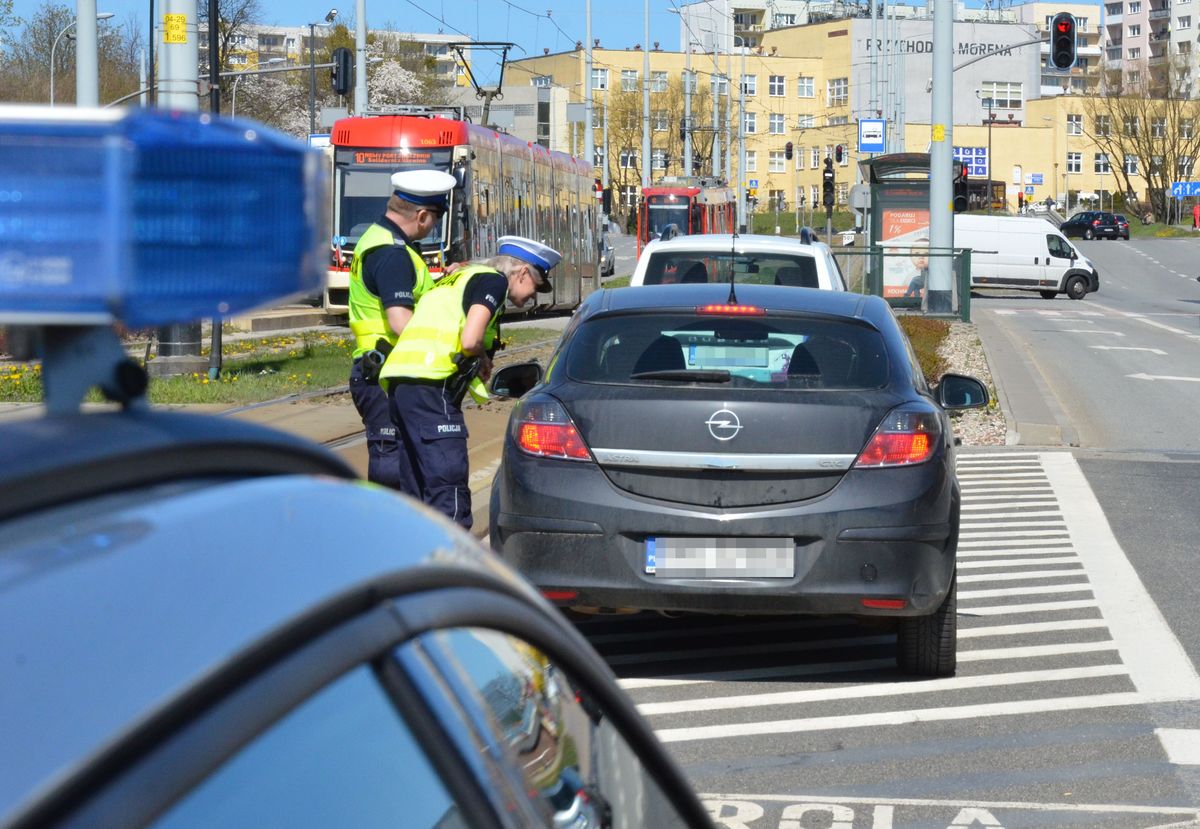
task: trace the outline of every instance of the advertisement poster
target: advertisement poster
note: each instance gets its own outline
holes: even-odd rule
[[[883,298],[921,298],[928,277],[929,213],[928,208],[896,207],[883,209],[880,233],[880,242],[885,251],[883,271]]]

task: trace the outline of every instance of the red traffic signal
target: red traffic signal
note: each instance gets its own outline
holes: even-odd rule
[[[1051,23],[1050,63],[1053,69],[1068,70],[1076,64],[1077,37],[1077,25],[1075,17],[1071,14],[1066,12],[1060,12],[1053,17]]]
[[[834,156],[837,163],[842,163],[844,155],[844,150],[843,145],[838,144],[835,148]]]
[[[788,141],[785,145],[785,158],[788,160],[792,160],[794,153],[794,149],[793,142]]]

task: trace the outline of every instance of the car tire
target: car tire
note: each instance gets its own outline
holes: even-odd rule
[[[1066,283],[1065,290],[1068,297],[1073,300],[1080,300],[1084,298],[1088,292],[1088,283],[1084,277],[1077,275],[1070,278]]]
[[[896,660],[900,672],[908,675],[927,677],[952,677],[956,670],[957,632],[956,591],[956,574],[945,598],[940,606],[929,616],[902,618],[898,629]]]
[[[1057,291],[1049,290],[1042,290],[1039,292],[1043,299],[1055,299],[1058,293]]]
[[[1086,240],[1092,240],[1094,237],[1094,231],[1090,228],[1086,228],[1083,232],[1083,238]]]

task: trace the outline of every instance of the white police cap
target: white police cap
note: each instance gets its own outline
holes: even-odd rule
[[[445,210],[447,206],[447,195],[457,182],[453,175],[437,170],[423,169],[398,172],[391,175],[391,183],[395,195],[404,200],[422,207],[435,207]]]
[[[536,291],[544,293],[549,292],[553,289],[548,279],[549,271],[561,261],[562,257],[560,253],[545,244],[521,236],[503,236],[498,239],[498,254],[511,256],[535,266]]]

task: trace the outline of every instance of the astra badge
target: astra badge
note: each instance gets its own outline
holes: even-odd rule
[[[730,410],[722,409],[710,416],[706,422],[710,434],[719,441],[727,441],[733,439],[743,428],[737,415]]]

